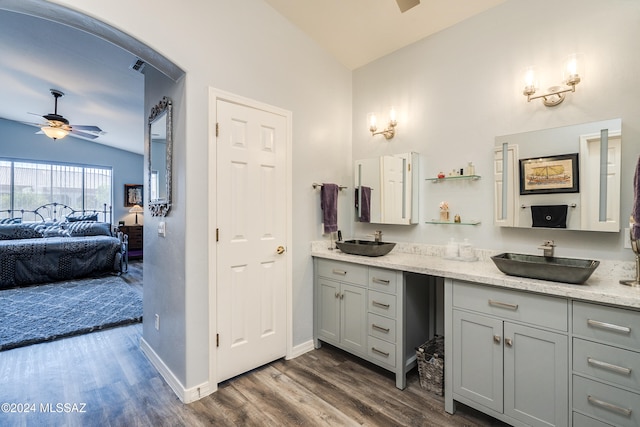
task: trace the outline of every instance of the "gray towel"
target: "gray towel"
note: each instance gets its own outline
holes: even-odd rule
[[[633,185],[634,193],[634,197],[632,209],[632,217],[634,222],[635,223],[631,225],[632,229],[631,234],[634,240],[640,240],[640,181],[639,183],[640,175],[640,157],[639,157],[634,176],[634,181]]]
[[[321,189],[321,208],[323,212],[324,234],[337,231],[338,227],[337,222],[337,207],[339,186],[335,184],[331,184],[323,183]]]

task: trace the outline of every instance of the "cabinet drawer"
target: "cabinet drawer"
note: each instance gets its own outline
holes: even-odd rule
[[[318,259],[317,264],[318,271],[317,272],[318,275],[324,277],[365,286],[367,282],[368,274],[368,268],[367,266],[323,259]]]
[[[396,294],[397,284],[397,272],[392,270],[380,269],[381,268],[369,267],[369,288],[376,290],[393,294]]]
[[[369,312],[392,318],[396,318],[396,298],[394,295],[386,294],[375,291],[368,291],[368,310]]]
[[[588,303],[578,302],[573,302],[573,325],[574,335],[578,335],[603,342],[625,347],[640,351],[640,312]]]
[[[369,312],[368,317],[368,333],[369,335],[386,341],[392,343],[396,343],[396,327],[395,320],[381,316]]]
[[[576,375],[573,375],[573,409],[606,422],[617,426],[632,427],[637,427],[640,423],[640,395]]]
[[[381,362],[394,368],[396,363],[395,358],[395,345],[382,340],[378,339],[374,337],[369,337],[368,355],[371,359],[376,361]]]
[[[496,316],[506,319],[519,321],[567,332],[568,316],[567,302],[565,299],[509,290],[457,281],[453,285],[453,306]]]
[[[640,393],[640,354],[632,351],[624,350],[619,348],[574,338],[573,345],[573,367],[574,371],[613,383],[622,386],[634,389]]]
[[[574,412],[573,415],[573,427],[612,427],[611,425],[592,418],[586,416],[582,414]]]

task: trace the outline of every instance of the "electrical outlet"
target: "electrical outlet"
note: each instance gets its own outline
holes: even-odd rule
[[[630,230],[629,228],[625,228],[624,231],[624,248],[627,249],[631,249],[630,234]]]
[[[155,314],[155,329],[158,330],[159,330],[160,324],[160,319],[159,314]]]

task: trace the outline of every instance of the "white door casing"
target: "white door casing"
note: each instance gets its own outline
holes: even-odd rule
[[[277,359],[291,354],[291,274],[290,255],[291,203],[290,142],[291,116],[288,112],[250,100],[212,90],[210,98],[213,141],[211,149],[215,150],[215,174],[210,174],[210,192],[214,189],[215,207],[214,219],[210,213],[210,224],[216,235],[210,248],[211,290],[211,357],[212,382],[217,383]]]

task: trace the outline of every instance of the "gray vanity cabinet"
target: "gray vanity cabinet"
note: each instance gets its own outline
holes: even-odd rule
[[[361,356],[367,354],[366,343],[366,323],[367,297],[365,285],[366,279],[366,267],[349,264],[340,263],[331,265],[322,264],[317,276],[316,283],[315,309],[316,338],[320,339]],[[355,280],[356,284],[348,283]]]
[[[396,374],[396,387],[403,390],[406,386],[406,372],[416,364],[415,348],[425,342],[433,333],[433,322],[429,324],[429,305],[433,299],[428,296],[435,291],[435,279],[429,282],[426,276],[406,278],[403,272],[333,260],[314,258],[315,275],[314,282],[314,343],[317,349],[324,342],[331,344],[388,370]]]
[[[563,299],[511,291],[453,280],[452,286],[452,356],[452,394],[453,398],[515,425],[514,420],[533,426],[567,426],[569,421],[567,309],[567,301]]]
[[[577,301],[573,301],[573,326],[573,373],[572,378],[573,396],[572,400],[574,425],[615,426],[640,426],[640,312],[636,311]],[[577,420],[583,420],[585,424],[577,424]]]

